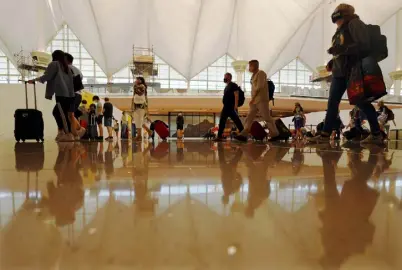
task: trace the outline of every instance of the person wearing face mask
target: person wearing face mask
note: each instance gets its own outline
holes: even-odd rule
[[[371,58],[370,54],[372,49],[370,42],[370,34],[366,24],[360,20],[359,16],[355,14],[355,8],[348,4],[340,4],[335,10],[331,17],[333,23],[337,25],[337,29],[332,39],[332,46],[327,52],[333,56],[327,65],[327,70],[332,72],[332,77],[331,88],[329,93],[327,113],[324,122],[324,127],[321,133],[314,137],[307,139],[312,142],[328,142],[336,121],[338,115],[339,105],[343,95],[347,89],[348,83],[352,68],[358,64],[361,60]],[[364,112],[370,125],[371,135],[365,139],[360,143],[382,144],[383,140],[378,122],[377,123],[376,112],[371,102],[364,100],[356,104],[360,110]],[[374,69],[379,69],[378,64],[374,64],[377,65]]]
[[[239,130],[241,132],[244,128],[242,123],[239,117],[237,112],[239,103],[239,87],[236,83],[232,82],[232,74],[227,72],[224,76],[224,82],[226,86],[224,90],[223,101],[222,99],[223,104],[223,108],[221,112],[220,118],[218,135],[215,141],[222,141],[224,129],[228,118],[232,118],[231,119]]]

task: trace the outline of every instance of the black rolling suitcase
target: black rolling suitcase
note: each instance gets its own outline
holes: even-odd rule
[[[17,109],[14,114],[15,120],[15,126],[14,135],[17,142],[22,141],[28,140],[44,141],[44,123],[42,113],[41,111],[37,110],[36,90],[36,86],[37,85],[33,84],[34,90],[34,97],[35,109],[28,109],[28,92],[27,88],[28,82],[24,82],[25,87],[26,107],[25,109]]]
[[[43,169],[45,156],[44,153],[44,144],[40,143],[36,143],[30,142],[32,143],[15,143],[15,169],[19,172],[39,171]]]
[[[280,118],[275,120],[275,124],[279,132],[279,136],[280,136],[282,140],[288,140],[292,135],[290,131],[283,122]]]

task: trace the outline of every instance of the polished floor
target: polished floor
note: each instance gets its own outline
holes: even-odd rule
[[[335,144],[308,146],[301,144],[245,144],[227,143],[215,144],[208,141],[163,142],[154,144],[134,144],[130,142],[78,143],[20,143],[0,140],[0,269],[64,269],[68,270],[95,269],[273,269],[277,270],[326,269],[402,269],[402,151],[386,147],[361,147],[357,145],[342,146]]]

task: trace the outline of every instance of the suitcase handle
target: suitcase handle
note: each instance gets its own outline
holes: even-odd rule
[[[25,88],[26,107],[27,110],[28,108],[28,88],[27,90],[28,86],[27,85],[29,84],[28,81],[22,80],[17,80],[23,82],[24,82]],[[33,85],[34,95],[34,100],[35,110],[37,110],[37,103],[36,86],[36,81],[33,81]]]

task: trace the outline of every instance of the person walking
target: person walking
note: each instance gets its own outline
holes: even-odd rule
[[[113,105],[108,97],[105,98],[105,104],[104,102],[103,109],[104,125],[107,129],[108,133],[108,137],[105,139],[109,141],[112,140],[113,140]]]
[[[96,139],[100,141],[103,141],[103,124],[102,126],[103,120],[103,105],[101,101],[100,100],[99,96],[94,96],[93,99],[93,101],[96,106],[96,119],[98,127],[99,132],[99,136]]]
[[[252,88],[251,93],[252,97],[249,106],[249,112],[245,122],[245,126],[243,130],[235,139],[245,142],[248,140],[248,135],[250,131],[251,126],[258,112],[262,115],[263,119],[267,124],[269,131],[270,136],[272,141],[280,139],[280,135],[274,120],[271,116],[269,106],[269,92],[268,87],[267,76],[265,72],[259,69],[259,62],[256,60],[251,60],[249,63],[249,71],[253,74],[251,78],[251,84]]]
[[[328,100],[327,111],[322,132],[315,137],[307,138],[311,142],[328,142],[337,119],[340,102],[347,88],[347,85],[352,67],[359,63],[362,59],[370,57],[370,36],[367,27],[355,13],[354,7],[348,4],[339,4],[331,16],[333,23],[337,24],[337,29],[332,39],[332,46],[327,52],[334,56],[327,65],[327,70],[332,72],[332,81]],[[370,126],[371,135],[360,143],[368,143],[379,144],[383,143],[383,140],[377,118],[375,109],[370,101],[363,101],[356,104],[366,116]]]
[[[239,87],[236,83],[232,82],[232,74],[227,72],[224,76],[224,82],[226,85],[222,101],[223,105],[223,108],[221,112],[219,125],[219,129],[217,137],[214,141],[221,142],[223,138],[223,134],[228,117],[233,121],[239,132],[242,132],[244,128],[242,123],[239,117],[237,112],[239,103]]]
[[[71,125],[69,117],[69,113],[74,112],[74,101],[75,97],[72,72],[67,63],[64,52],[60,50],[55,50],[52,54],[52,62],[50,63],[42,76],[28,81],[31,85],[37,81],[43,83],[47,82],[45,96],[46,99],[51,100],[55,95],[56,104],[53,110],[53,115],[56,121],[58,129],[58,134],[56,137],[56,141],[60,142],[75,141],[74,135],[71,132]]]
[[[177,134],[177,138],[180,139],[184,138],[183,137],[184,129],[184,118],[182,113],[179,113],[176,119]]]

